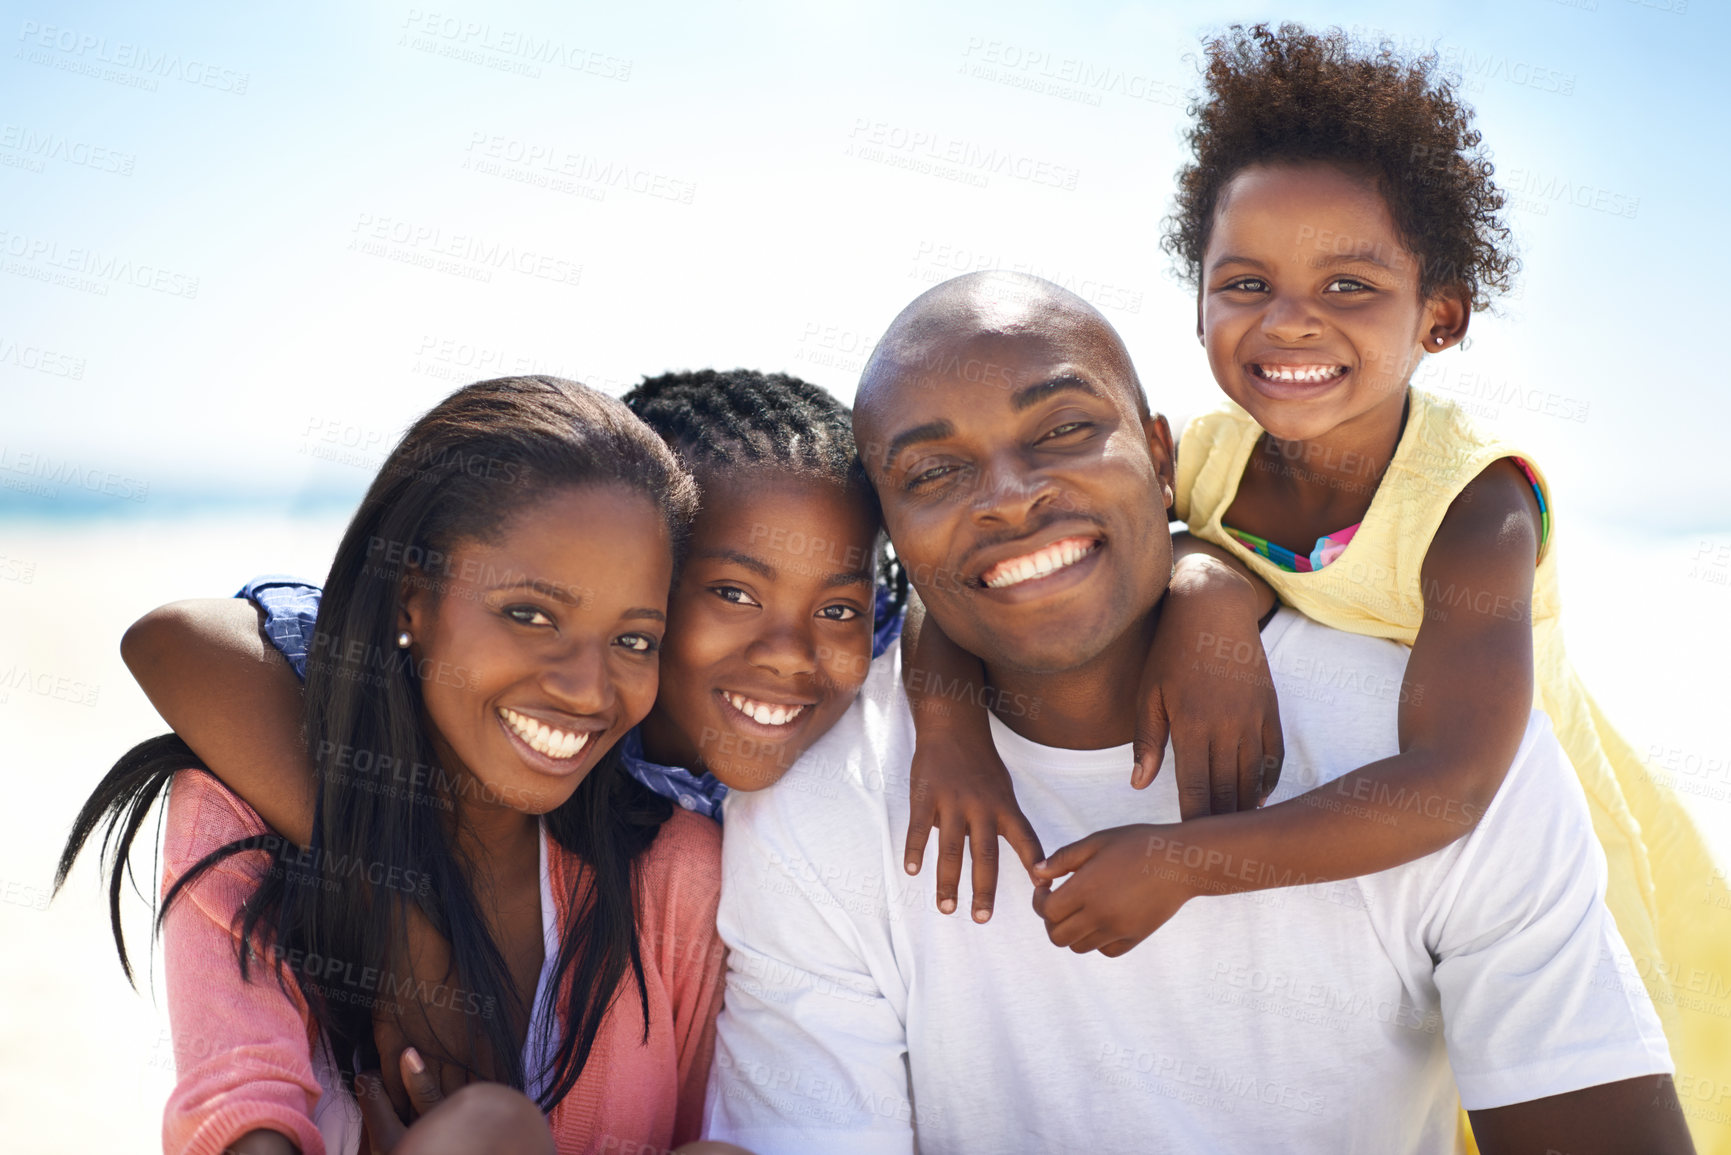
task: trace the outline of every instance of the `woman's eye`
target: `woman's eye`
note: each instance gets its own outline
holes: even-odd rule
[[[827,620],[841,622],[850,621],[861,617],[860,611],[852,607],[844,605],[831,605],[821,608],[817,615]]]
[[[734,586],[716,586],[711,588],[711,592],[724,600],[736,605],[753,606],[759,605],[745,590]]]
[[[504,614],[519,624],[533,626],[550,625],[554,624],[550,617],[538,608],[531,606],[511,606],[504,609]]]
[[[654,653],[659,647],[658,640],[646,634],[628,634],[616,639],[616,643],[631,652],[641,654]]]

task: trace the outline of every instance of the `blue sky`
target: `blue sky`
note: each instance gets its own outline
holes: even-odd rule
[[[248,501],[284,508],[357,496],[396,433],[452,387],[486,375],[547,370],[621,391],[645,373],[709,365],[788,370],[850,396],[861,361],[883,325],[928,283],[976,267],[1028,268],[1089,295],[1124,334],[1156,406],[1179,418],[1215,404],[1217,395],[1193,335],[1193,305],[1158,249],[1201,35],[1237,18],[1336,24],[1436,48],[1459,71],[1516,206],[1511,214],[1526,265],[1517,297],[1475,320],[1472,347],[1431,364],[1429,383],[1525,440],[1549,469],[1562,515],[1673,532],[1731,528],[1717,449],[1731,406],[1720,342],[1728,90],[1719,57],[1728,29],[1723,7],[1690,0],[1515,0],[1403,9],[1347,4],[984,5],[842,4],[558,5],[462,2],[453,4],[139,7],[115,4],[7,4],[0,31],[0,515],[167,514],[199,502]]]

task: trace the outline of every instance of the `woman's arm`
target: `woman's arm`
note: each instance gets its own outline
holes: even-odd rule
[[[1514,464],[1499,460],[1472,482],[1455,500],[1431,544],[1421,573],[1426,614],[1408,662],[1399,702],[1399,754],[1365,766],[1310,793],[1255,812],[1220,815],[1172,826],[1123,828],[1090,836],[1054,854],[1040,874],[1049,881],[1074,870],[1076,877],[1044,901],[1042,913],[1054,929],[1067,921],[1061,945],[1129,943],[1107,953],[1122,953],[1162,924],[1191,897],[1353,877],[1390,869],[1437,851],[1472,831],[1501,786],[1532,709],[1534,678],[1530,608],[1541,518],[1530,486]],[[1164,861],[1201,861],[1201,868],[1159,872],[1132,870],[1152,837],[1159,837]],[[1251,881],[1231,868],[1249,859],[1268,865]]]
[[[260,630],[260,613],[247,601],[232,598],[182,601],[151,611],[127,630],[120,647],[124,661],[159,713],[221,781],[253,807],[266,823],[300,846],[310,843],[315,799],[312,770],[303,743],[301,682]]]
[[[300,1152],[323,1144],[311,1114],[322,1092],[313,1069],[308,1034],[309,1012],[292,976],[280,986],[270,954],[251,956],[248,977],[243,979],[238,966],[236,916],[273,862],[263,850],[228,858],[198,877],[168,908],[162,925],[167,1003],[177,1080],[163,1112],[163,1147],[167,1151],[210,1150],[235,1141],[268,1142],[254,1133],[265,1131],[288,1137]],[[263,824],[209,775],[197,770],[178,774],[171,787],[165,822],[163,894],[205,855],[228,842],[263,832]]]

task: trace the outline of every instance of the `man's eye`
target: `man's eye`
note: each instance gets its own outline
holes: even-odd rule
[[[910,490],[954,475],[959,476],[967,471],[965,467],[953,464],[945,464],[918,471],[912,474],[905,483],[905,488]]]
[[[733,604],[749,606],[759,605],[746,591],[738,587],[725,585],[711,587],[711,592],[722,599]]]
[[[940,466],[917,472],[909,477],[907,484],[910,488],[930,482],[944,475],[952,467],[946,466]]]
[[[620,636],[614,642],[633,653],[645,654],[655,652],[659,647],[659,641],[652,636],[644,634],[635,633]]]
[[[531,626],[554,625],[552,619],[537,607],[529,606],[509,606],[504,609],[504,614],[512,620],[519,624]]]
[[[841,622],[853,620],[861,616],[860,612],[852,607],[838,604],[824,607],[819,611],[818,616],[833,621]]]
[[[1092,423],[1083,421],[1076,421],[1062,424],[1047,432],[1041,439],[1042,440],[1067,436],[1086,429],[1092,428]]]

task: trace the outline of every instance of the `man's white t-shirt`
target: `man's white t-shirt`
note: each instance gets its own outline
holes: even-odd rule
[[[1544,716],[1535,712],[1502,788],[1472,835],[1410,865],[1355,880],[1193,900],[1139,947],[1117,960],[1052,947],[1031,905],[1032,885],[1011,854],[1004,854],[994,917],[982,927],[961,911],[947,917],[934,909],[933,852],[918,879],[901,870],[913,730],[894,649],[876,662],[858,701],[773,789],[728,795],[719,927],[730,963],[708,1101],[709,1133],[758,1152],[1020,1152],[1444,1152],[1458,1149],[1457,1101],[1480,1110],[1673,1069],[1657,1019],[1604,903],[1605,866],[1578,783]],[[1287,760],[1274,802],[1305,792],[1397,751],[1396,716],[1408,650],[1392,642],[1340,633],[1283,609],[1262,634],[1281,704]],[[1130,747],[1075,752],[1035,745],[994,719],[992,731],[1024,811],[1050,851],[1101,828],[1179,820],[1172,763],[1146,792],[1130,789]]]

